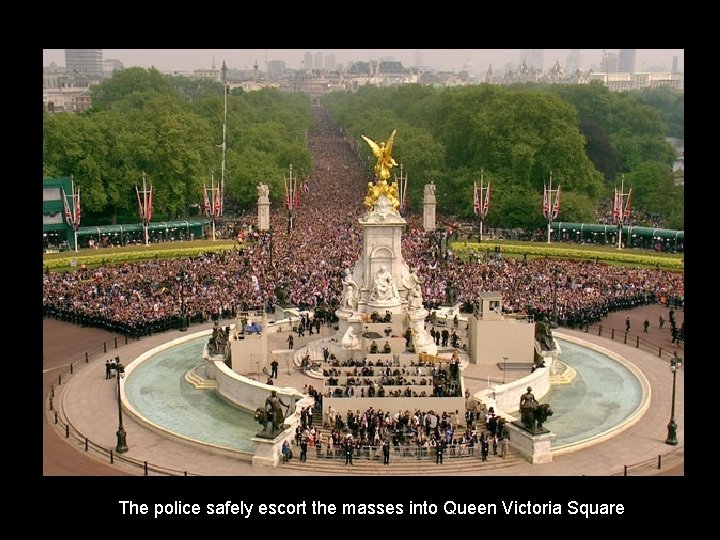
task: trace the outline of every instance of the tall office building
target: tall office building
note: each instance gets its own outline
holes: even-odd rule
[[[323,54],[322,52],[318,52],[315,54],[313,67],[317,70],[323,70],[324,68]]]
[[[324,66],[326,71],[334,71],[336,68],[336,64],[335,55],[333,54],[327,54],[324,58]]]
[[[521,49],[520,60],[520,65],[524,61],[528,68],[543,69],[544,49]]]
[[[603,71],[606,73],[617,73],[619,70],[619,61],[618,54],[614,53],[604,52],[603,57]]]
[[[304,68],[307,70],[312,70],[313,68],[313,58],[312,53],[308,52],[306,52],[304,56]]]
[[[619,52],[619,72],[627,72],[633,74],[635,73],[635,49],[621,49]]]
[[[103,77],[103,68],[102,49],[65,49],[65,61],[66,71],[70,73],[75,72],[80,75],[84,75],[92,77]]]
[[[678,71],[678,56],[673,56],[672,63],[672,71],[673,73],[677,73]]]
[[[581,49],[571,49],[570,53],[567,58],[566,65],[566,73],[571,74],[575,73],[581,66]]]
[[[423,55],[422,51],[415,51],[414,54],[414,65],[415,67],[419,67],[423,66]]]

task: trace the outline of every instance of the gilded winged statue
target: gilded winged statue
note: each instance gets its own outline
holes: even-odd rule
[[[394,129],[387,142],[376,142],[363,135],[361,136],[370,146],[377,159],[377,162],[374,168],[375,174],[379,183],[386,183],[390,175],[390,171],[393,167],[398,166],[391,154],[395,134],[396,130]]]

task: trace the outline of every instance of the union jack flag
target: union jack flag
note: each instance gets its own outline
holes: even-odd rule
[[[211,217],[212,213],[210,198],[205,184],[203,182],[203,210],[206,217]]]
[[[473,211],[476,215],[480,215],[481,210],[480,201],[480,196],[476,182],[474,182],[473,201]]]

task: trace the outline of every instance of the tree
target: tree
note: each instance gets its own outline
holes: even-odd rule
[[[114,72],[112,77],[91,88],[92,110],[103,110],[120,101],[133,102],[133,98],[138,96],[157,95],[165,95],[174,94],[173,89],[168,78],[160,73],[156,68],[145,69],[140,67],[132,67]]]

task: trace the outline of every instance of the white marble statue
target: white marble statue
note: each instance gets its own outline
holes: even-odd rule
[[[420,350],[425,348],[434,344],[432,337],[429,333],[425,331],[424,326],[424,320],[420,319],[412,322],[413,334],[413,341],[419,351]]]
[[[426,184],[424,187],[424,196],[426,197],[435,196],[435,191],[436,187],[433,182],[432,184]]]
[[[341,307],[354,311],[357,304],[357,299],[358,287],[352,278],[352,274],[350,270],[346,268],[344,277],[342,282],[343,286],[342,299]]]
[[[386,266],[382,265],[376,274],[370,300],[381,301],[388,301],[399,298],[398,290],[393,278],[392,274],[388,271]]]
[[[347,349],[360,349],[360,340],[353,330],[352,326],[349,326],[341,341],[342,348]]]
[[[267,198],[269,195],[269,189],[267,185],[262,183],[260,183],[257,187],[258,196],[261,198]]]
[[[412,311],[422,309],[423,307],[423,300],[421,286],[425,281],[424,278],[419,277],[417,273],[417,269],[413,268],[410,273],[403,276],[402,281],[403,286],[408,290],[407,297],[408,305],[408,309]]]

